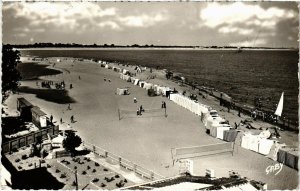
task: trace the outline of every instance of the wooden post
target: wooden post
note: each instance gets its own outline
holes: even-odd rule
[[[154,180],[154,172],[151,171],[151,179]]]
[[[121,167],[121,163],[122,159],[123,158],[119,157],[119,164]]]
[[[167,117],[167,114],[166,107],[164,108],[165,110],[165,117]]]
[[[118,113],[119,121],[121,119],[120,116],[120,109],[118,107]]]
[[[76,190],[78,190],[78,184],[77,175],[77,171],[76,169],[74,173],[75,175],[75,180]]]

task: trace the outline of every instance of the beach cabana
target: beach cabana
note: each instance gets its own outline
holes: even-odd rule
[[[129,95],[129,93],[128,89],[124,88],[117,88],[117,90],[116,94],[119,95]]]
[[[33,106],[30,102],[25,99],[26,98],[20,97],[22,98],[17,98],[17,109],[20,113],[20,117],[26,121],[31,121],[32,119],[31,109]]]
[[[34,123],[37,127],[42,128],[47,127],[47,120],[46,113],[42,112],[39,107],[35,106],[32,109],[31,107],[32,119],[32,123]]]
[[[129,71],[125,69],[123,69],[122,73],[125,75],[129,73]]]
[[[144,87],[147,91],[148,90],[153,88],[153,84],[151,83],[145,83]]]
[[[143,88],[145,83],[145,81],[140,81],[139,80],[138,85]]]
[[[135,79],[134,84],[134,85],[138,85],[139,83],[139,79]]]
[[[137,73],[141,73],[142,71],[142,69],[138,66],[136,66],[135,69]]]

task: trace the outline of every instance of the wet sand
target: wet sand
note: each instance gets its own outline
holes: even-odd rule
[[[167,98],[159,96],[155,97],[149,97],[146,90],[120,79],[118,73],[101,67],[93,61],[75,61],[62,59],[62,62],[56,64],[55,69],[59,68],[63,73],[54,76],[40,77],[45,80],[66,81],[68,94],[75,101],[71,105],[72,110],[67,110],[68,104],[61,104],[37,98],[35,94],[23,93],[10,96],[6,103],[9,107],[7,111],[13,115],[16,111],[16,97],[24,97],[33,104],[39,106],[48,116],[53,115],[54,119],[61,129],[66,129],[68,124],[77,131],[84,141],[89,142],[132,161],[146,168],[165,176],[174,176],[179,172],[178,165],[172,166],[171,153],[171,148],[211,144],[224,142],[206,134],[204,126],[200,121],[200,117],[168,100]],[[233,157],[229,154],[206,157],[194,160],[194,170],[197,175],[203,175],[207,168],[215,169],[217,176],[227,176],[229,170],[235,170],[243,176],[265,182],[269,185],[267,189],[295,189],[298,184],[298,171],[285,166],[278,176],[272,174],[266,175],[265,169],[270,165],[277,163],[257,153],[236,146],[236,150]],[[236,111],[226,112],[215,98],[209,96],[205,99],[199,99],[200,102],[210,106],[218,111],[220,115],[229,121],[231,125],[249,117],[245,116],[238,117]],[[134,111],[142,104],[146,110],[160,108],[162,100],[167,103],[167,118],[163,113],[149,114],[140,116],[130,115],[119,120],[118,109]],[[156,79],[146,80],[153,83],[173,87],[180,91],[190,89],[186,87],[182,87],[171,81],[166,80],[162,71],[155,70],[151,75],[156,75]],[[281,132],[281,141],[289,145],[298,145],[298,135],[290,132]],[[117,88],[129,87],[130,95],[122,96],[115,94]],[[20,85],[36,89],[36,81],[23,81]],[[137,74],[137,78],[145,80],[150,74],[148,69],[145,73]],[[261,122],[254,122],[264,127],[270,127],[271,125]],[[73,114],[77,123],[70,123],[70,118]],[[132,101],[135,96],[139,100],[136,104]],[[61,117],[65,123],[58,123]],[[74,88],[68,89],[71,82]],[[112,81],[104,81],[104,77]],[[51,58],[54,62],[57,58]],[[134,69],[129,65],[128,69]],[[118,67],[125,68],[123,65]]]

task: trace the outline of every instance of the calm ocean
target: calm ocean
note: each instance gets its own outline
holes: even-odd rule
[[[28,55],[42,57],[70,57],[94,59],[100,59],[108,61],[119,61],[123,63],[153,67],[159,66],[161,69],[165,68],[182,74],[190,80],[193,80],[199,84],[214,88],[219,90],[225,92],[238,102],[250,105],[254,105],[254,99],[260,97],[264,108],[275,110],[277,104],[283,91],[285,92],[283,115],[293,120],[298,120],[298,87],[299,87],[297,74],[298,70],[298,52],[285,50],[245,50],[239,53],[233,50],[171,50],[117,49],[99,50],[87,49],[75,50],[62,49],[58,50],[21,50],[22,57]]]

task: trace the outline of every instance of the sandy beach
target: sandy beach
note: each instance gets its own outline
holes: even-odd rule
[[[200,117],[174,103],[163,96],[149,97],[146,90],[125,81],[119,78],[119,73],[102,67],[98,63],[87,60],[74,62],[71,58],[60,58],[62,62],[56,62],[57,58],[50,58],[42,64],[55,61],[55,66],[49,64],[48,68],[59,70],[63,73],[57,75],[40,77],[39,80],[21,81],[21,87],[27,87],[33,89],[43,89],[36,85],[36,81],[49,80],[56,82],[65,81],[68,95],[74,101],[70,102],[71,110],[67,110],[69,102],[61,104],[38,98],[33,93],[22,93],[11,95],[6,102],[7,107],[5,111],[12,115],[16,115],[16,98],[24,97],[33,104],[40,107],[48,116],[53,115],[55,123],[62,129],[69,129],[68,124],[79,134],[84,141],[98,146],[132,161],[165,177],[178,175],[178,164],[172,167],[171,148],[204,145],[224,142],[206,134],[204,124],[200,121]],[[298,171],[285,166],[277,176],[273,173],[267,175],[265,170],[269,165],[273,165],[277,162],[257,153],[245,149],[236,144],[234,155],[226,154],[193,159],[194,163],[194,171],[196,175],[204,175],[206,169],[210,168],[215,170],[217,176],[228,176],[228,171],[233,170],[246,177],[267,183],[269,189],[296,189],[298,184]],[[180,92],[184,90],[188,92],[194,92],[188,87],[182,86],[166,79],[162,70],[155,70],[151,73],[148,69],[135,77],[156,84],[163,85],[175,88]],[[239,118],[236,111],[231,110],[229,114],[226,109],[220,106],[218,100],[208,95],[205,100],[198,95],[199,102],[212,107],[225,119],[229,120],[231,126],[249,117],[243,115]],[[298,134],[286,131],[281,131],[279,141],[288,145],[298,145]],[[155,113],[138,116],[134,113],[141,104],[145,110],[154,109],[160,109],[162,100],[167,103],[167,117],[164,116],[164,111],[159,110]],[[130,95],[116,95],[117,88],[125,88],[129,89]],[[272,125],[259,121],[255,121],[256,125],[263,127],[271,127]],[[133,71],[134,66],[118,66]],[[75,119],[76,123],[69,123],[72,115]],[[155,75],[156,79],[146,79],[151,75]],[[127,110],[131,111],[130,115],[121,112]],[[118,109],[123,117],[119,121]],[[132,102],[135,96],[137,103]],[[241,131],[247,129],[240,126]],[[62,117],[63,124],[59,124]],[[73,88],[68,87],[71,83]]]

